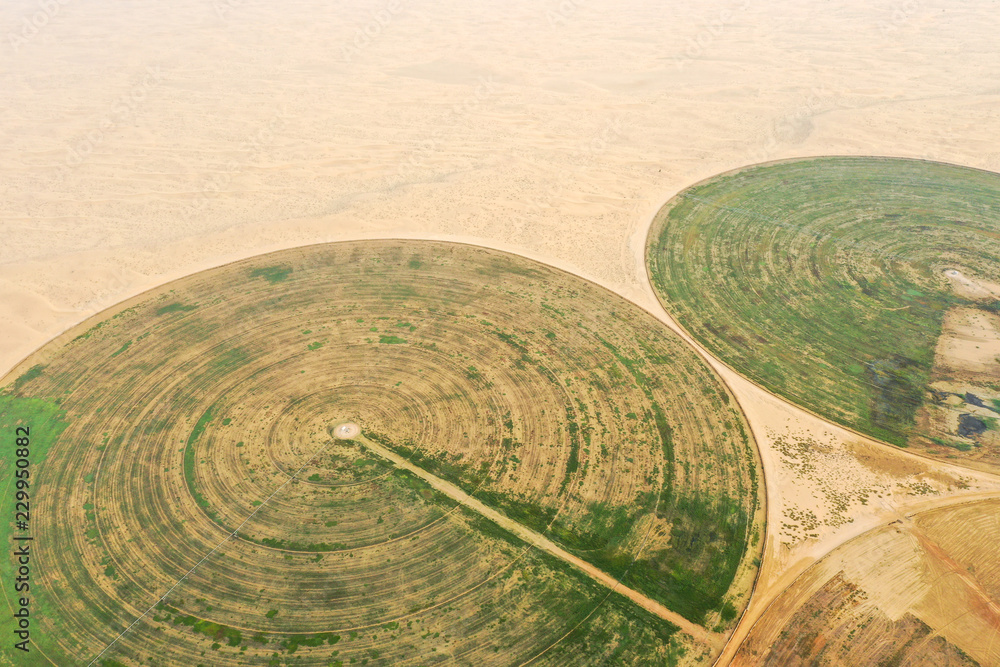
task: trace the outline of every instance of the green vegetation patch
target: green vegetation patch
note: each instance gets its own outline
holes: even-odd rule
[[[286,280],[293,271],[292,267],[286,266],[271,266],[252,269],[250,272],[250,278],[262,278],[272,284],[275,284]]]
[[[36,364],[27,371],[18,377],[12,384],[12,391],[16,393],[20,391],[24,385],[41,376],[44,372],[45,366],[41,364]]]
[[[953,268],[970,278],[1000,281],[1000,176],[988,172],[922,161],[875,158],[818,158],[761,165],[716,177],[682,192],[660,211],[650,231],[646,254],[651,279],[663,306],[711,353],[764,387],[828,419],[900,446],[918,434],[914,417],[924,401],[945,312],[958,305],[977,305],[954,292],[944,272]]]
[[[171,313],[180,312],[187,312],[195,310],[198,306],[195,304],[184,304],[180,302],[174,302],[158,308],[154,313],[158,316]]]
[[[668,607],[695,623],[704,624],[709,612],[718,611],[723,622],[733,621],[736,611],[725,599],[738,570],[745,549],[740,545],[746,540],[750,527],[750,517],[740,503],[724,497],[714,499],[682,498],[670,509],[669,516],[672,521],[670,547],[633,563],[624,579],[627,584],[641,590],[657,591],[655,597]]]
[[[125,352],[131,346],[133,342],[132,340],[128,340],[117,350],[111,354],[111,357],[115,357]]]
[[[0,521],[0,543],[6,546],[14,545],[13,537],[26,534],[17,530],[13,522],[15,487],[15,456],[14,437],[23,437],[24,431],[17,432],[18,428],[28,428],[30,472],[26,478],[28,485],[26,490],[31,498],[38,498],[37,474],[50,449],[69,425],[66,412],[58,403],[42,398],[16,396],[9,393],[0,393],[0,432],[11,441],[4,456],[0,456],[0,487],[3,491],[5,520]],[[51,608],[44,589],[32,585],[30,592],[31,600],[30,612],[34,618],[44,611],[49,612]],[[5,555],[0,561],[0,577],[7,582],[13,582],[15,577],[13,556]],[[14,637],[15,620],[10,612],[0,615],[0,631],[7,637]],[[12,586],[4,586],[6,598],[14,610],[18,609],[15,599],[16,594]],[[32,635],[32,641],[46,648],[49,643],[47,638],[36,630]]]
[[[227,645],[235,647],[240,645],[243,640],[241,631],[223,624],[201,619],[195,616],[186,614],[167,604],[161,602],[156,606],[156,610],[166,612],[172,616],[172,624],[189,626],[194,632],[204,635],[209,638],[219,641],[225,641]]]

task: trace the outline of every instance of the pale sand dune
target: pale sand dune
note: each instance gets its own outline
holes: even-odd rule
[[[647,285],[642,254],[648,223],[664,200],[695,181],[751,162],[818,154],[874,154],[931,158],[1000,171],[996,33],[1000,16],[988,0],[959,3],[925,0],[873,3],[738,0],[695,3],[592,0],[478,2],[225,0],[131,1],[66,0],[48,17],[35,0],[7,0],[0,13],[0,372],[85,317],[165,280],[264,251],[339,239],[405,237],[458,240],[506,249],[567,269],[609,287],[665,318]],[[919,498],[894,485],[928,482],[938,499],[961,492],[945,480],[894,463],[881,471],[865,467],[854,438],[776,400],[722,368],[747,411],[763,449],[771,522],[761,590],[748,618],[811,560]],[[833,484],[856,490],[886,486],[885,503],[850,501],[851,524],[820,526],[818,538],[800,538],[776,528],[794,512],[810,509],[822,523],[834,515]],[[798,476],[795,462],[773,446],[775,438],[802,433],[819,438],[826,449],[810,457],[825,482]],[[967,473],[968,493],[985,493],[996,485],[978,473]],[[34,17],[44,25],[33,34],[22,23]]]
[[[996,109],[1000,90],[991,76],[1000,60],[992,42],[1000,17],[970,4],[915,1],[880,7],[844,1],[818,9],[801,2],[612,3],[605,0],[491,3],[350,2],[346,3],[182,0],[166,8],[149,0],[109,4],[91,0],[68,0],[31,36],[21,20],[47,20],[35,1],[17,0],[0,6],[0,97],[0,230],[0,276],[52,303],[53,312],[32,326],[39,333],[0,352],[3,369],[75,321],[165,279],[271,248],[371,235],[454,235],[521,251],[573,269],[629,296],[645,278],[628,240],[665,198],[696,180],[749,162],[799,155],[834,153],[925,156],[987,168],[1000,166]],[[0,302],[0,340],[25,323],[18,307]],[[121,275],[97,288],[82,273]]]

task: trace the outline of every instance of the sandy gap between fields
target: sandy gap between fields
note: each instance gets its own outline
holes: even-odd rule
[[[571,565],[588,576],[596,582],[629,599],[647,611],[678,627],[684,632],[715,650],[722,649],[723,637],[695,624],[659,603],[628,587],[598,568],[567,552],[545,537],[490,508],[452,484],[422,469],[375,442],[363,436],[358,436],[354,439],[361,443],[372,452],[400,468],[408,471],[430,484],[433,488],[512,533],[529,544]]]

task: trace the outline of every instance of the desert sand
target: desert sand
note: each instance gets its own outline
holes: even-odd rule
[[[0,7],[0,373],[84,318],[165,281],[265,251],[335,240],[397,237],[461,241],[507,250],[572,271],[611,289],[668,321],[648,285],[642,253],[649,224],[662,203],[693,182],[749,163],[800,156],[837,154],[917,157],[1000,171],[1000,90],[995,81],[1000,15],[988,0],[803,3],[795,0],[711,0],[701,3],[579,0],[485,3],[350,0],[333,5],[316,1],[210,0],[99,2],[95,0],[11,0]],[[767,480],[769,527],[758,591],[734,640],[778,593],[811,563],[852,537],[906,513],[967,497],[1000,495],[1000,482],[990,475],[937,464],[872,442],[790,406],[713,362],[741,400],[761,449]]]

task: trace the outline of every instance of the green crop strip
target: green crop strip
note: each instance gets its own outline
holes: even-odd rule
[[[116,351],[111,354],[112,358],[117,356],[125,352],[131,346],[133,342],[132,340],[128,340]]]
[[[207,515],[215,521],[218,515],[211,508],[210,504],[197,487],[195,483],[195,470],[197,458],[195,448],[196,443],[214,417],[213,412],[215,406],[210,406],[196,423],[188,439],[185,447],[183,464],[184,470],[184,476],[191,494],[198,506],[205,510]]]
[[[171,313],[180,312],[187,312],[195,310],[198,306],[196,305],[186,305],[179,302],[174,302],[156,309],[155,314],[158,316]]]
[[[32,499],[40,498],[44,492],[44,488],[40,491],[37,482],[40,469],[44,469],[44,464],[48,451],[69,425],[65,410],[53,401],[41,398],[16,396],[9,393],[0,393],[0,433],[13,442],[16,427],[28,427],[30,443],[29,494]],[[13,447],[8,455],[0,456],[0,479],[5,480],[2,486],[5,512],[0,524],[0,543],[9,546],[15,543],[13,537],[18,534],[10,519],[13,515],[14,462]],[[34,618],[51,617],[52,604],[48,599],[49,592],[33,584],[27,594],[31,600],[31,613]],[[12,557],[7,553],[0,560],[0,578],[4,583],[4,591],[8,602],[15,610],[18,606],[13,603],[19,595],[8,582],[13,582],[15,577]],[[16,627],[11,613],[5,609],[0,616],[0,632],[4,637],[11,638]],[[50,644],[45,634],[36,625],[31,632],[31,641],[45,648]],[[40,370],[32,377],[38,377],[41,367],[34,367]],[[34,523],[29,520],[29,527]]]
[[[161,621],[171,621],[175,625],[182,625],[191,627],[194,632],[219,641],[225,641],[231,647],[239,646],[243,640],[241,632],[234,628],[199,618],[195,616],[184,614],[177,609],[164,603],[156,605],[156,611],[165,612],[166,616],[162,617],[157,616],[152,620]]]
[[[257,268],[250,271],[250,277],[255,278],[260,277],[265,279],[268,283],[275,284],[281,282],[287,279],[293,270],[291,267],[276,266],[265,267]]]

